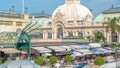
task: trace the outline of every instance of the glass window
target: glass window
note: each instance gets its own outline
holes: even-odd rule
[[[4,23],[0,21],[0,25],[2,25]]]
[[[68,35],[69,37],[73,37],[73,33],[71,32],[69,32]]]
[[[43,39],[43,33],[40,33],[39,38],[42,39]]]
[[[72,25],[73,23],[73,21],[68,21],[68,24]]]
[[[34,39],[43,39],[43,33],[38,33],[30,35],[31,38]]]
[[[17,28],[16,32],[19,33],[22,31],[21,28]]]
[[[48,39],[52,39],[52,33],[48,33]]]
[[[5,22],[5,25],[12,25],[12,22]]]
[[[79,32],[78,35],[79,36],[83,36],[83,32]]]
[[[56,26],[58,27],[57,30],[57,38],[63,38],[63,29],[61,25]]]
[[[113,31],[111,33],[112,36],[111,39],[112,42],[118,42],[119,35],[118,37],[117,32]]]
[[[77,20],[79,21],[76,22],[80,25],[82,25],[82,21]]]
[[[22,26],[22,22],[16,22],[16,26]]]

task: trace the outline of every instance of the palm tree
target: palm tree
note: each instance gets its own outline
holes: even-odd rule
[[[107,29],[107,33],[109,30],[113,31],[117,31],[115,30],[120,31],[118,28],[120,27],[117,23],[118,23],[118,20],[115,16],[114,18],[110,19],[112,18],[108,18],[108,22]]]
[[[104,41],[105,39],[105,38],[102,32],[98,31],[96,32],[94,32],[94,41],[97,42],[101,42],[101,40]]]
[[[115,33],[115,31],[116,31],[120,32],[120,25],[116,24],[119,22],[119,18],[118,20],[115,16],[114,18],[110,19],[112,18],[108,18],[108,20],[106,28],[106,32],[112,31],[111,32],[111,33]],[[115,43],[116,44],[111,44],[110,46],[114,48],[115,48],[115,54],[116,64],[116,68],[117,66],[117,50],[120,46],[120,45]],[[117,42],[117,40],[114,41],[113,39],[112,42]],[[117,37],[116,36],[116,38],[117,38]]]
[[[108,21],[103,23],[104,26],[106,23],[106,39],[107,37],[107,33],[110,31],[114,33],[116,31],[120,32],[120,25],[117,24],[119,20],[115,17],[113,18],[108,18]]]

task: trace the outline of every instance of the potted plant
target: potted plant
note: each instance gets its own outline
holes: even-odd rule
[[[51,58],[50,56],[50,62],[52,63],[56,63],[57,61],[57,57],[56,56],[52,56]]]
[[[65,61],[69,63],[70,62],[73,60],[73,57],[69,55],[66,55],[65,57]]]
[[[96,57],[94,60],[95,65],[101,66],[102,65],[106,62],[105,61],[103,57]]]
[[[2,61],[0,59],[0,64],[2,64]]]
[[[50,59],[51,67],[52,67],[56,66],[54,65],[57,61],[57,57],[55,56],[51,56]]]
[[[36,57],[34,61],[36,64],[41,65],[43,64],[43,57]]]

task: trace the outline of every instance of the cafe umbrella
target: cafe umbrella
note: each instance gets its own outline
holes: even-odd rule
[[[40,68],[40,66],[32,62],[25,60],[16,60],[14,61],[8,62],[1,65],[0,64],[0,68]]]

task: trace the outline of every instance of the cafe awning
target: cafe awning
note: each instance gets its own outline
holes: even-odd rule
[[[67,51],[69,51],[73,48],[72,47],[66,46],[58,46],[62,48],[67,49]]]
[[[47,48],[43,47],[32,47],[32,49],[34,49],[40,52],[41,53],[46,53],[51,52],[51,50]]]
[[[87,49],[81,49],[79,50],[75,50],[78,52],[82,53],[84,55],[94,54],[89,50]]]
[[[1,51],[5,53],[6,54],[11,54],[18,53],[22,52],[14,48],[3,48],[1,49],[0,50]]]
[[[62,48],[58,46],[46,46],[49,48],[53,50],[55,50],[55,52],[66,51],[66,49],[64,48]]]
[[[84,45],[71,45],[69,46],[73,49],[86,49],[86,46]]]

